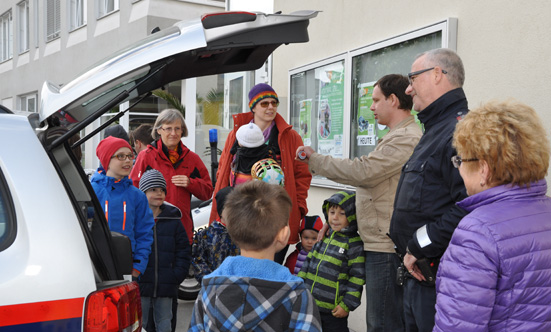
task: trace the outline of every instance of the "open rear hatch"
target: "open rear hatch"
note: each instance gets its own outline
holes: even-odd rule
[[[147,96],[154,90],[174,81],[194,77],[240,71],[248,71],[260,68],[272,52],[282,44],[308,42],[307,28],[310,19],[317,16],[317,11],[300,11],[288,15],[239,12],[229,12],[206,15],[195,21],[177,23],[168,29],[162,30],[114,54],[85,71],[70,82],[61,86],[48,82],[43,86],[39,108],[39,116],[35,124],[41,140],[74,203],[89,249],[98,282],[121,279],[126,269],[116,254],[117,238],[112,236],[103,217],[102,211],[85,174],[71,150],[95,134],[100,128],[70,146],[68,140],[106,112],[124,102],[131,100],[135,101]]]

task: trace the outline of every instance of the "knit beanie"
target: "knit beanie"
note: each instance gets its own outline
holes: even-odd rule
[[[227,186],[227,187],[220,189],[215,196],[215,199],[217,207],[216,208],[218,214],[221,218],[224,207],[225,202],[228,195],[233,189],[235,187]]]
[[[244,147],[251,148],[255,148],[260,146],[265,143],[265,139],[262,130],[255,124],[251,122],[242,126],[237,130],[236,134],[236,138],[239,144]]]
[[[144,193],[148,190],[154,188],[162,188],[166,193],[166,182],[162,173],[155,169],[148,169],[141,177],[139,183],[139,189]]]
[[[251,112],[257,103],[266,98],[273,98],[279,101],[277,94],[273,88],[269,84],[261,83],[256,85],[250,90],[249,95],[249,105]]]
[[[320,216],[315,215],[313,216],[306,216],[301,219],[300,227],[299,229],[299,233],[302,233],[303,230],[313,230],[317,232],[321,230],[323,226],[323,222]]]
[[[111,158],[115,153],[119,149],[124,147],[128,148],[131,152],[133,151],[130,145],[126,140],[112,136],[110,136],[100,141],[96,149],[96,154],[101,164],[106,171],[109,166]]]

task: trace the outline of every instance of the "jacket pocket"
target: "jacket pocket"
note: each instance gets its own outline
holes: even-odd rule
[[[397,192],[396,205],[401,211],[418,211],[421,209],[422,193],[424,182],[424,174],[427,161],[417,161],[411,161],[404,165],[402,173],[403,178],[400,187],[399,192]]]

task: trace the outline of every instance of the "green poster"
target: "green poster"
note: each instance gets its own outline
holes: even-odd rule
[[[299,102],[299,106],[300,114],[299,112],[300,128],[300,134],[302,138],[303,142],[305,146],[311,146],[311,115],[312,99],[307,99]]]
[[[322,154],[329,155],[336,157],[343,157],[343,129],[344,107],[344,74],[342,66],[340,70],[331,69],[325,68],[320,68],[318,73],[320,76],[320,97],[319,102],[317,131],[318,139],[318,152]]]
[[[411,113],[414,117],[415,121],[419,126],[421,129],[423,133],[424,131],[424,126],[420,121],[417,116],[418,112],[414,110],[411,110]]]
[[[358,84],[359,92],[357,121],[358,125],[357,144],[359,146],[372,145],[376,145],[375,127],[376,121],[370,108],[372,104],[373,85],[375,82]]]

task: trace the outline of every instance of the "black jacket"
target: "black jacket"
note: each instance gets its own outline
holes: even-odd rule
[[[396,194],[390,228],[390,235],[396,246],[399,254],[404,255],[407,247],[412,254],[416,257],[438,258],[442,256],[447,247],[453,232],[460,220],[466,215],[465,211],[454,204],[467,197],[465,186],[458,170],[453,165],[450,158],[457,153],[452,146],[452,139],[456,124],[468,111],[466,98],[462,88],[457,88],[446,93],[418,114],[419,120],[423,123],[425,131],[409,160],[403,167]]]
[[[187,235],[181,221],[181,211],[175,206],[165,202],[161,207],[162,211],[156,219],[154,230],[154,240],[146,271],[139,279],[140,293],[142,297],[177,297],[179,284],[183,281],[188,274],[191,260],[191,249]]]

